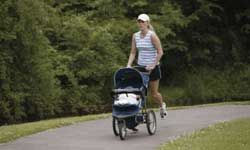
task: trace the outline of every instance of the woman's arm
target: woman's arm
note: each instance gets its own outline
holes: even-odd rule
[[[131,67],[132,64],[134,60],[136,55],[136,51],[135,38],[135,34],[133,34],[131,45],[131,49],[129,59],[127,65],[127,67]]]
[[[155,33],[151,35],[151,39],[152,43],[155,47],[157,51],[157,55],[155,63],[151,64],[152,65],[147,66],[147,70],[151,70],[155,68],[156,64],[157,66],[160,60],[163,55],[163,51],[160,40],[156,34]]]

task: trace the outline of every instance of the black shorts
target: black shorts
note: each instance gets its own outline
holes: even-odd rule
[[[161,72],[160,65],[157,65],[152,71],[150,74],[150,81],[153,81],[161,79]]]

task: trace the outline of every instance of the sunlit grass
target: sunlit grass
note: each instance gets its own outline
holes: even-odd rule
[[[162,145],[159,149],[160,150],[249,150],[250,148],[250,118],[245,118],[247,119],[241,119],[229,122],[220,123],[201,130],[193,133],[189,135],[184,136],[178,139],[171,141],[166,144]]]
[[[43,131],[50,129],[64,126],[69,125],[80,122],[92,120],[97,119],[105,118],[112,115],[108,114],[101,114],[99,115],[90,115],[78,117],[72,117],[56,119],[46,120],[28,123],[19,124],[15,125],[1,126],[0,129],[0,143],[3,143],[11,141],[21,137],[29,135]]]

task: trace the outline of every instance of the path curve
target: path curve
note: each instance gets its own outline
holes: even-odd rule
[[[144,124],[138,126],[139,131],[138,133],[128,132],[127,140],[123,141],[113,135],[111,118],[79,123],[61,128],[53,129],[29,136],[18,139],[18,140],[0,145],[0,150],[154,150],[162,144],[181,135],[203,128],[215,123],[232,120],[238,118],[250,117],[250,105],[225,105],[223,106],[202,107],[189,109],[173,110],[169,111],[169,116],[163,120],[160,119],[159,114],[157,114],[157,131],[155,135],[149,136],[147,132],[146,125]]]

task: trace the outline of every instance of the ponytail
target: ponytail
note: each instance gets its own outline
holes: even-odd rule
[[[154,29],[152,25],[151,26],[150,22],[148,22],[148,28],[149,30],[154,31]]]

